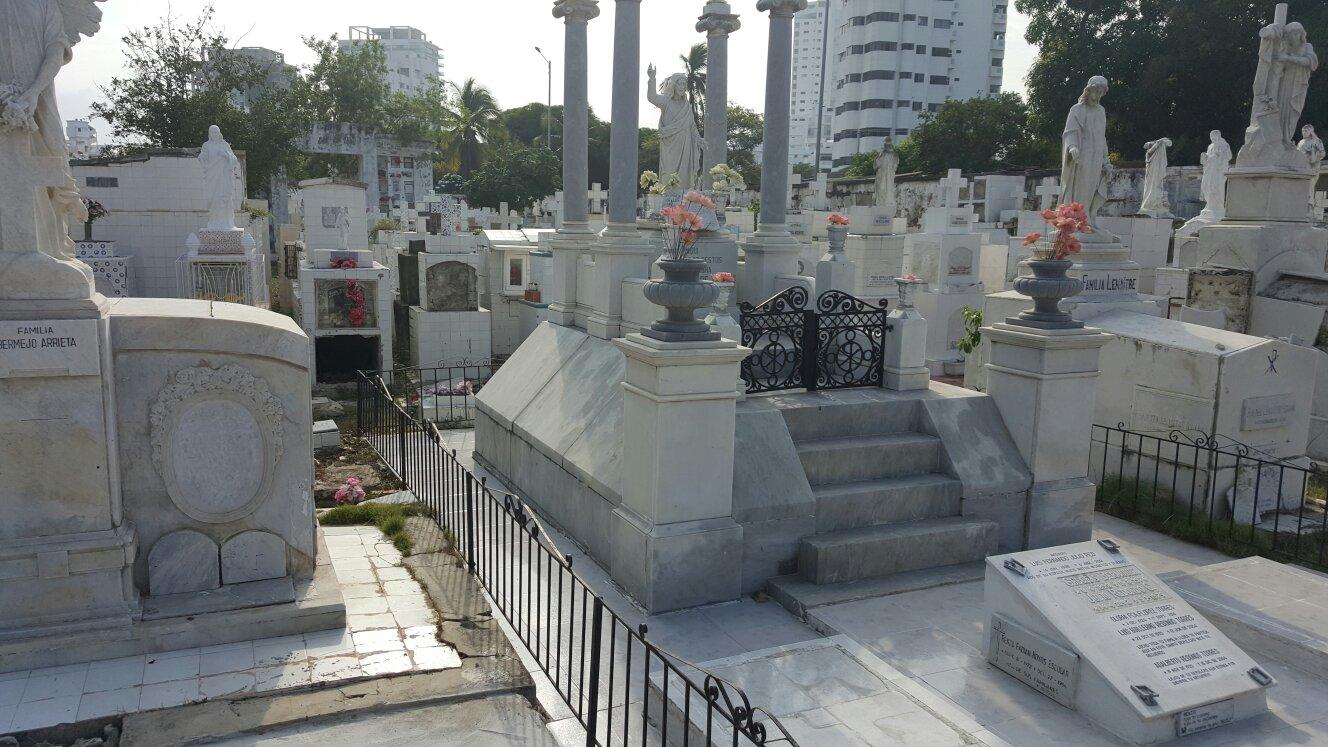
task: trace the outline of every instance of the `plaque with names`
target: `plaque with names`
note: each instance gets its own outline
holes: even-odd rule
[[[1241,431],[1265,430],[1287,426],[1297,409],[1294,395],[1290,394],[1246,398],[1242,405]]]
[[[1220,716],[1198,712],[1205,706],[1234,698],[1262,697],[1262,689],[1273,682],[1253,660],[1156,576],[1132,561],[1124,550],[1109,539],[1017,553],[988,559],[987,604],[991,613],[991,642],[1002,634],[1028,651],[1006,659],[1013,666],[1003,666],[998,652],[989,644],[988,660],[1063,705],[1077,690],[1058,686],[1050,675],[1071,668],[1064,653],[1074,654],[1085,666],[1079,676],[1099,678],[1144,721],[1194,711],[1183,720],[1186,729],[1199,729],[1204,722],[1219,725]],[[1095,705],[1079,702],[1070,707],[1090,711]],[[1024,675],[1012,670],[1022,666]]]
[[[1176,714],[1175,732],[1177,737],[1185,736],[1205,731],[1232,723],[1235,719],[1235,705],[1233,700],[1227,699],[1222,701],[1186,710]]]
[[[21,321],[12,320],[0,321],[0,378],[71,376],[95,376],[101,373],[101,364],[97,320],[83,320]]]
[[[1079,664],[1079,657],[1074,653],[1000,615],[993,615],[989,633],[988,659],[990,663],[1012,675],[1048,697],[1069,708],[1074,708]]]

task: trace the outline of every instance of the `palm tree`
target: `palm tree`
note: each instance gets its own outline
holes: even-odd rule
[[[688,97],[691,104],[698,131],[703,129],[705,105],[706,72],[708,57],[708,49],[705,43],[698,43],[693,45],[687,54],[680,57],[687,80]]]
[[[449,81],[455,97],[447,104],[442,141],[443,154],[457,166],[457,172],[466,179],[481,166],[483,145],[500,135],[502,124],[502,117],[495,98],[491,91],[473,78],[468,78],[461,86]]]

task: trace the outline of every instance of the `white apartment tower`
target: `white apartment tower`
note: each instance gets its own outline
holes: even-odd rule
[[[415,28],[406,26],[378,27],[350,27],[348,38],[339,42],[340,48],[345,49],[371,41],[379,42],[385,53],[388,72],[388,82],[392,90],[410,95],[423,92],[431,82],[442,77],[443,56],[441,49],[430,41],[425,33]]]
[[[101,149],[98,143],[98,135],[96,129],[92,127],[87,120],[76,119],[66,121],[66,133],[70,157],[74,159],[85,159],[99,157]]]
[[[830,61],[824,59],[826,7],[828,0],[813,0],[806,9],[797,13],[794,19],[794,43],[790,95],[790,165],[815,162],[817,157],[817,138],[819,134],[825,144],[821,150],[822,170],[829,172],[833,156],[829,145],[832,141],[832,114],[829,97],[821,100],[823,77],[830,77],[825,72]],[[818,109],[822,113],[819,123],[817,116]]]
[[[834,109],[829,137],[833,140],[833,168],[846,168],[855,154],[879,150],[888,136],[898,144],[917,126],[921,113],[937,111],[945,101],[994,95],[1001,91],[1008,0],[829,0],[830,52],[827,56],[827,105]]]

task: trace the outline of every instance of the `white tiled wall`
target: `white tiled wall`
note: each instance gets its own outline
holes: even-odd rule
[[[471,312],[428,312],[419,307],[410,307],[411,352],[411,363],[418,366],[451,365],[487,361],[491,359],[491,312],[487,309]]]

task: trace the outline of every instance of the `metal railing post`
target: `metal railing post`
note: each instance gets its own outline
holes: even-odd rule
[[[603,610],[603,603],[599,595],[592,595],[593,605],[591,628],[591,644],[589,680],[587,691],[588,705],[586,710],[587,746],[592,747],[597,744],[596,739],[601,668],[600,664],[602,640]],[[664,718],[669,717],[665,711]],[[667,678],[667,671],[664,676]]]
[[[468,565],[470,573],[474,575],[476,570],[475,549],[474,490],[474,477],[467,471],[465,483],[465,509],[466,515],[465,546]]]
[[[406,436],[407,418],[406,413],[398,408],[398,417],[399,467],[398,474],[406,488],[410,490],[410,483],[406,474],[406,460],[407,440]]]
[[[359,372],[357,383],[356,420],[356,436],[363,436],[364,430],[364,410],[367,384],[367,380],[363,372]]]
[[[814,310],[803,310],[802,350],[803,354],[802,367],[802,375],[804,387],[807,391],[817,391],[817,376],[819,364],[818,316]]]

